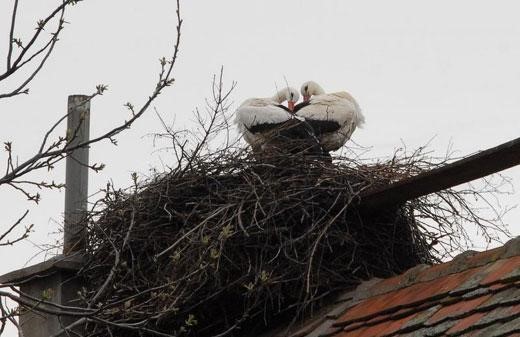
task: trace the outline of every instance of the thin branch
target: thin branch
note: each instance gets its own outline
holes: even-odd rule
[[[18,0],[14,0],[14,5],[12,13],[12,14],[9,37],[9,44],[7,58],[7,70],[11,70],[11,61],[13,48],[13,44],[15,25],[17,14]]]
[[[26,228],[25,232],[21,235],[13,240],[7,240],[6,242],[2,242],[14,229],[20,225],[20,224],[25,218],[29,212],[29,210],[26,210],[25,212],[19,219],[0,235],[0,246],[3,246],[12,245],[28,237],[28,235],[32,228],[32,225]]]
[[[4,94],[0,94],[0,99],[5,98],[12,97],[21,94],[27,94],[29,90],[24,88],[34,79],[34,77],[38,74],[45,64],[53,51],[56,44],[58,40],[58,36],[63,28],[64,20],[65,7],[62,7],[61,13],[57,30],[53,33],[51,38],[45,46],[35,53],[21,64],[17,65],[17,62],[12,66],[17,68],[15,69],[20,69],[26,64],[30,62],[37,56],[45,50],[48,50],[44,56],[37,66],[22,84],[12,91],[8,93]],[[29,49],[29,46],[25,47]]]
[[[9,69],[8,68],[4,74],[0,74],[0,82],[13,74],[20,69],[20,65],[23,61],[26,54],[31,48],[38,39],[39,36],[46,26],[57,14],[62,13],[62,15],[66,7],[78,1],[76,0],[66,0],[56,8],[44,19],[39,21],[36,29],[28,44],[23,47],[22,50]],[[57,36],[52,37],[57,39]]]

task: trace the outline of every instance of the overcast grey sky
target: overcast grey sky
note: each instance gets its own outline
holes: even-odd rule
[[[357,98],[367,119],[366,128],[356,131],[353,138],[360,145],[372,148],[372,155],[389,155],[404,143],[411,149],[426,144],[432,137],[431,148],[441,156],[451,142],[458,155],[465,155],[520,137],[520,2],[513,0],[492,1],[458,0],[423,1],[413,0],[246,1],[242,0],[197,1],[185,0],[182,4],[184,24],[179,60],[175,70],[176,83],[154,104],[168,120],[176,119],[179,126],[190,126],[193,108],[204,105],[204,97],[208,96],[212,76],[224,64],[226,79],[239,82],[232,99],[237,103],[249,97],[272,96],[276,85],[283,86],[285,76],[291,85],[297,87],[306,80],[316,80],[328,91],[348,90]],[[159,57],[168,55],[175,34],[174,1],[85,0],[67,13],[69,22],[53,57],[31,86],[31,94],[0,101],[0,141],[12,141],[21,160],[33,153],[46,129],[65,112],[67,95],[92,92],[98,83],[108,84],[110,91],[92,103],[91,134],[96,135],[128,117],[122,105],[128,101],[138,105],[152,91],[157,74]],[[90,175],[90,192],[97,191],[110,179],[119,187],[129,186],[131,171],[147,173],[150,168],[160,166],[159,156],[147,134],[160,130],[160,124],[151,109],[133,128],[119,137],[119,147],[101,143],[91,150],[91,160],[104,162],[107,166],[102,173]],[[64,192],[43,193],[43,200],[37,208],[27,204],[22,196],[3,189],[0,193],[1,229],[14,220],[29,206],[31,212],[27,220],[37,225],[30,241],[0,251],[0,274],[22,267],[39,249],[36,244],[49,243],[48,234],[56,231],[62,218]],[[19,36],[26,36],[58,0],[20,1]],[[11,1],[1,0],[0,5],[0,60],[5,58]],[[514,209],[504,219],[513,235],[520,235],[520,209]],[[513,185],[520,190],[520,166],[503,172],[513,179]],[[516,205],[520,195],[516,194],[500,196],[502,205]],[[63,182],[64,167],[59,165],[49,177]],[[477,241],[477,249],[487,248],[481,241]],[[162,160],[167,163],[171,158],[161,153]],[[40,261],[45,257],[41,254],[30,263]]]

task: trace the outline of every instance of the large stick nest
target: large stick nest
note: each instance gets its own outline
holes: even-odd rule
[[[357,196],[363,190],[399,179],[418,170],[416,162],[389,162],[369,166],[359,165],[344,159],[331,164],[299,157],[256,158],[238,155],[234,157],[192,163],[191,168],[158,177],[130,193],[112,193],[105,200],[107,205],[90,228],[89,263],[84,271],[90,289],[85,296],[97,306],[109,305],[110,310],[103,310],[103,319],[124,324],[146,321],[142,327],[172,335],[183,332],[198,336],[215,335],[240,327],[249,330],[302,314],[328,295],[374,277],[386,277],[400,273],[415,265],[434,262],[430,244],[434,238],[424,231],[424,222],[416,220],[423,208],[432,209],[427,200],[377,210],[361,211],[356,206]]]
[[[259,157],[226,145],[223,149],[211,151],[207,146],[213,132],[227,129],[227,124],[216,122],[218,114],[226,110],[225,99],[218,86],[214,108],[209,109],[209,122],[198,115],[203,130],[193,151],[188,151],[178,133],[167,128],[179,163],[168,173],[156,176],[128,191],[108,190],[93,212],[89,226],[88,261],[81,273],[89,285],[81,294],[86,306],[97,311],[89,319],[89,336],[199,336],[254,335],[275,324],[293,322],[308,315],[332,295],[373,277],[386,277],[398,274],[420,263],[434,263],[446,253],[459,249],[467,235],[462,225],[471,220],[489,238],[488,228],[494,224],[479,216],[467,202],[467,196],[480,197],[480,192],[473,190],[448,190],[399,205],[380,209],[362,210],[357,203],[360,192],[414,175],[437,166],[420,152],[366,164],[337,156],[332,163],[299,155]]]

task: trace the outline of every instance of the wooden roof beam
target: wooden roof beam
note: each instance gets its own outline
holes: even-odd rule
[[[446,165],[397,182],[384,187],[368,190],[360,195],[360,206],[368,208],[380,207],[386,205],[397,204],[459,185],[515,166],[520,164],[520,137],[493,148],[483,151]]]

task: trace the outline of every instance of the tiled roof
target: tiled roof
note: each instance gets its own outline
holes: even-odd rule
[[[379,337],[472,336],[479,337],[520,336],[520,236],[499,248],[479,253],[468,251],[458,256],[450,262],[433,266],[420,265],[399,276],[383,280],[378,279],[363,283],[355,290],[340,297],[329,311],[291,335],[295,337],[305,336],[310,337]]]

